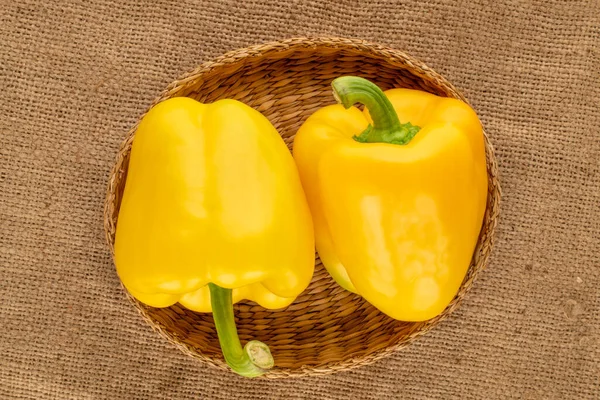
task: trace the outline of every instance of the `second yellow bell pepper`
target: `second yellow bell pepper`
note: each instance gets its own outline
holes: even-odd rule
[[[359,294],[384,313],[398,320],[419,321],[431,318],[442,312],[456,294],[469,266],[481,227],[487,199],[487,174],[482,127],[474,111],[464,102],[410,89],[393,89],[383,93],[376,85],[358,77],[341,77],[333,82],[334,95],[342,104],[325,107],[310,116],[297,132],[293,151],[313,216],[317,249],[323,263],[335,280],[345,289]],[[365,113],[352,106],[360,102],[366,106]]]
[[[221,100],[211,104],[203,104],[189,98],[180,97],[167,100],[153,107],[141,121],[133,142],[127,178],[118,218],[115,243],[115,263],[119,277],[129,292],[140,301],[153,307],[167,307],[178,302],[191,310],[213,313],[225,359],[236,372],[246,376],[258,376],[274,364],[267,345],[254,341],[241,348],[235,327],[232,304],[242,299],[252,299],[265,308],[276,309],[289,305],[308,285],[314,270],[314,245],[312,221],[294,161],[283,140],[267,118],[249,106],[235,100]]]

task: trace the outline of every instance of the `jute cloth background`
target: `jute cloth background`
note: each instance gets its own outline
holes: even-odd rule
[[[0,399],[198,399],[507,399],[600,399],[600,3],[596,1],[363,1],[167,1],[105,0],[45,2],[0,0]],[[305,34],[362,38],[400,49],[425,61],[461,89],[477,109],[496,149],[503,188],[502,212],[491,262],[457,312],[430,333],[406,349],[371,366],[323,377],[268,382],[247,380],[208,367],[182,354],[150,329],[124,297],[103,237],[102,210],[108,175],[121,140],[137,118],[168,83],[200,63],[234,48]]]

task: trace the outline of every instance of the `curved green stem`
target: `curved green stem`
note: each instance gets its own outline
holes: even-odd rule
[[[369,112],[373,121],[373,125],[369,125],[360,135],[354,136],[355,141],[366,143],[386,143],[403,145],[408,143],[421,128],[410,123],[401,124],[392,104],[382,90],[375,84],[363,78],[352,76],[345,76],[335,79],[332,83],[334,96],[338,102],[342,104],[347,109],[356,103],[360,103],[365,105]]]
[[[255,377],[263,374],[274,365],[274,361],[268,346],[262,342],[254,340],[250,341],[242,348],[236,329],[233,310],[232,295],[232,290],[223,288],[211,283],[209,283],[213,313],[213,317],[219,338],[220,345],[225,359],[234,372],[246,377]]]

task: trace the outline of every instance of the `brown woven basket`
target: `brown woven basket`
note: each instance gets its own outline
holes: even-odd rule
[[[357,75],[371,80],[385,90],[394,87],[416,88],[443,96],[465,99],[447,80],[419,61],[399,51],[358,40],[331,38],[295,38],[233,51],[202,65],[169,85],[152,105],[171,97],[186,96],[206,103],[223,98],[237,99],[255,108],[268,117],[291,148],[295,133],[304,120],[320,107],[335,103],[330,86],[332,79],[344,75]],[[270,378],[324,374],[369,364],[405,346],[431,329],[455,309],[487,262],[492,246],[494,232],[499,211],[500,190],[494,153],[486,134],[485,139],[489,185],[487,205],[482,231],[466,277],[456,297],[442,314],[431,320],[419,323],[400,322],[387,317],[358,296],[344,290],[331,279],[317,257],[315,273],[308,289],[290,306],[282,310],[267,310],[250,301],[234,305],[239,335],[243,343],[253,338],[269,344],[275,359],[275,368],[263,377]],[[129,296],[130,300],[152,327],[185,353],[219,368],[227,368],[222,355],[211,314],[192,312],[179,305],[161,309],[146,306]],[[137,125],[128,132],[121,147],[111,174],[105,208],[105,228],[108,242],[112,251],[118,213],[128,167],[130,149]]]

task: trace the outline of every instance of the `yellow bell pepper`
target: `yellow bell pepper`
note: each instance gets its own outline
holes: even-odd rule
[[[140,122],[133,142],[127,178],[117,223],[115,245],[115,262],[118,275],[129,292],[140,301],[153,307],[167,307],[177,302],[192,310],[213,313],[225,359],[235,372],[247,376],[258,376],[274,364],[267,345],[251,340],[242,351],[235,326],[232,304],[242,299],[251,299],[266,308],[275,309],[287,306],[307,287],[314,270],[314,243],[312,221],[293,158],[276,130],[262,114],[238,101],[221,100],[211,104],[203,104],[192,99],[179,97],[167,100],[153,107]]]
[[[309,117],[297,132],[293,152],[313,216],[316,246],[322,262],[335,280],[343,287],[362,296],[374,306],[392,318],[409,321],[427,320],[441,313],[456,294],[466,273],[478,239],[486,206],[487,178],[483,132],[476,113],[463,101],[440,97],[421,91],[405,89],[394,89],[384,92],[371,82],[357,77],[341,77],[333,81],[334,96],[341,104],[324,107]],[[365,113],[353,106],[356,102],[365,104]]]

